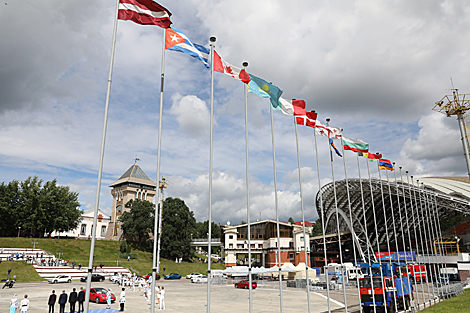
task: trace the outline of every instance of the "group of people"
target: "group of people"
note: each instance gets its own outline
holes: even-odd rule
[[[119,273],[117,275],[117,281],[120,286],[125,287],[121,289],[124,291],[126,287],[134,291],[137,284],[140,293],[143,289],[144,294],[143,295],[146,301],[151,301],[151,289],[152,279],[151,275],[147,280],[137,277],[135,273],[131,276],[126,276]],[[165,309],[165,290],[163,286],[156,286],[155,291],[156,296],[160,311]]]
[[[23,300],[22,299],[19,305],[18,303],[17,294],[14,294],[14,295],[10,302],[10,313],[16,313],[17,309],[20,308],[20,312],[22,313],[26,313],[29,309],[29,301],[28,296],[29,295],[25,294]]]
[[[82,286],[77,294],[75,287],[73,290],[68,296],[64,289],[59,296],[58,302],[57,299],[57,295],[55,294],[55,290],[53,290],[48,300],[49,309],[49,313],[54,313],[54,310],[56,302],[57,301],[59,305],[59,313],[65,313],[65,307],[68,301],[70,305],[70,313],[76,312],[75,308],[78,301],[78,312],[83,312],[84,308],[83,304],[85,300],[85,291]]]

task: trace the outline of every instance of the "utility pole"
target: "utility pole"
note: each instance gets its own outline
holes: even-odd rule
[[[468,130],[466,126],[465,117],[465,113],[470,109],[470,105],[469,100],[465,97],[469,98],[470,94],[458,94],[458,89],[453,88],[452,90],[453,94],[444,96],[440,101],[436,102],[436,104],[433,108],[433,110],[447,115],[448,118],[453,115],[457,116],[457,118],[459,125],[464,152],[465,157],[467,166],[467,173],[470,178],[470,148]]]

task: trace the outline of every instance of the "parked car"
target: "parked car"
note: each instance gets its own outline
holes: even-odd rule
[[[97,281],[101,282],[105,280],[105,277],[103,275],[99,274],[92,274],[91,281],[94,282],[92,281]],[[86,282],[87,280],[87,276],[80,278],[81,283],[82,282]]]
[[[107,301],[107,289],[103,288],[91,288],[90,291],[90,302],[101,303],[106,303]],[[114,294],[111,294],[111,302],[115,302],[116,300],[116,298]]]
[[[67,275],[58,275],[53,278],[47,280],[49,281],[47,282],[55,284],[56,283],[71,283],[72,281],[72,280],[71,276]]]
[[[235,283],[234,286],[236,288],[241,288],[248,289],[249,287],[249,282],[245,280],[242,280],[242,281]],[[257,288],[257,284],[254,282],[252,282],[252,289],[253,289]]]
[[[191,279],[191,282],[194,283],[206,283],[208,282],[207,277],[206,275],[202,276],[203,275],[199,276],[198,276]]]
[[[152,277],[152,273],[150,273],[144,276],[139,276],[142,277],[147,280],[151,277]],[[156,274],[156,280],[160,280],[161,278],[162,277],[158,274]]]
[[[204,276],[202,274],[195,272],[192,273],[186,276],[186,279],[191,279],[197,277],[199,277]]]
[[[181,275],[177,273],[172,273],[163,277],[165,278],[163,279],[181,279]]]

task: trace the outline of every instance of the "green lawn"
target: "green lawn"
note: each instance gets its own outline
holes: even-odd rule
[[[44,238],[38,240],[39,244],[36,244],[36,248],[42,249],[52,254],[56,254],[57,250],[64,255],[63,259],[68,260],[71,264],[74,260],[78,266],[80,262],[84,267],[88,267],[91,240],[65,239],[52,239]],[[98,266],[101,262],[107,266],[116,266],[115,253],[120,254],[119,247],[122,242],[110,241],[95,241],[95,259],[94,264]],[[185,262],[181,263],[175,263],[174,260],[161,259],[160,266],[160,274],[163,274],[163,268],[166,268],[165,274],[176,272],[184,276],[193,272],[205,273],[207,269],[207,264],[201,263],[191,263]],[[119,262],[119,266],[127,267],[133,272],[141,275],[145,275],[151,272],[153,257],[152,253],[138,250],[133,248],[132,251],[138,255],[138,259],[131,259],[130,262],[123,260]],[[0,248],[23,248],[32,249],[31,238],[0,238]],[[225,269],[224,264],[213,264],[211,268],[216,269]],[[0,267],[0,278],[3,274],[3,267]],[[17,262],[4,262],[0,265],[5,266],[5,263],[11,264]],[[38,281],[31,279],[27,281]]]
[[[462,295],[443,301],[431,307],[421,311],[427,313],[446,313],[453,312],[466,313],[470,313],[470,290],[466,289]]]
[[[8,275],[8,269],[12,269],[11,273],[10,278],[13,278],[13,275],[16,275],[16,282],[23,282],[42,281],[44,280],[37,273],[33,266],[26,264],[26,261],[17,261],[11,262],[3,261],[0,265],[0,279],[6,279]],[[2,287],[4,283],[2,281],[1,285]]]

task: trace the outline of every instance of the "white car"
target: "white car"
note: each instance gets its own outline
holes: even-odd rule
[[[194,283],[207,283],[207,276],[202,276],[202,275],[199,277],[195,277],[191,279],[191,282]]]
[[[72,281],[72,280],[71,276],[65,275],[58,275],[48,280],[49,283],[54,283],[52,284],[59,283],[71,283]]]
[[[192,273],[186,276],[186,279],[191,279],[197,277],[202,277],[203,275],[199,273],[195,272]]]

